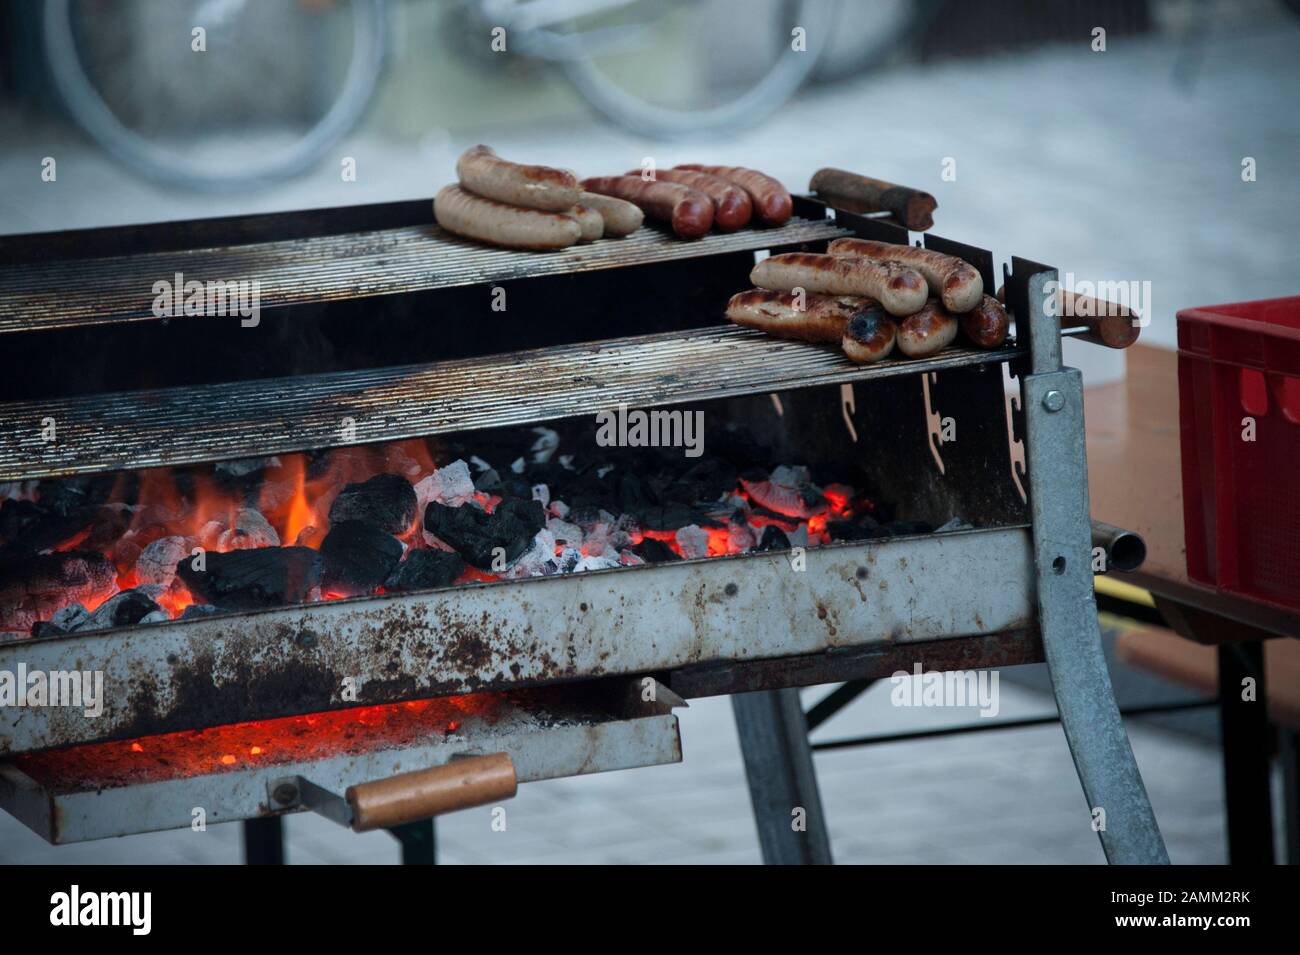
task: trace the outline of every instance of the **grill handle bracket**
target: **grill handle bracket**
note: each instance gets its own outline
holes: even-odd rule
[[[451,812],[483,805],[513,797],[517,793],[518,778],[512,759],[506,752],[484,755],[461,755],[444,764],[350,786],[342,796],[301,776],[278,777],[267,783],[269,805],[276,811],[308,809],[356,832],[389,829]]]

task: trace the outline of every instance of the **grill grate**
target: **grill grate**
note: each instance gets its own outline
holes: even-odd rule
[[[850,233],[831,222],[794,218],[780,228],[713,235],[686,242],[649,226],[624,239],[610,239],[549,253],[511,251],[482,246],[451,236],[433,224],[210,248],[19,265],[0,266],[0,334],[147,320],[153,320],[154,283],[182,272],[187,282],[259,280],[260,308],[265,309],[615,268],[827,240]]]
[[[835,348],[774,339],[754,330],[722,326],[419,365],[0,405],[0,418],[13,426],[0,436],[0,480],[194,463],[393,440],[488,427],[526,424],[590,414],[625,403],[632,407],[675,404],[940,370],[1003,361],[1023,354],[1015,345],[994,351],[951,348],[929,359],[890,359],[871,365],[853,365]],[[44,442],[41,422],[49,417],[57,422],[57,442]],[[345,419],[351,419],[349,440],[344,440]]]

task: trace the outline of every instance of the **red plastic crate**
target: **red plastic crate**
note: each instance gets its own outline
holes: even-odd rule
[[[1191,579],[1261,601],[1300,609],[1300,296],[1184,310],[1177,314],[1178,325],[1181,449],[1187,568]],[[1254,441],[1245,440],[1249,419],[1254,421]]]

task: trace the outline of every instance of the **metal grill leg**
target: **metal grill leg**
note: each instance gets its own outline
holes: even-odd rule
[[[1266,706],[1263,644],[1258,642],[1221,645],[1218,652],[1220,705],[1229,862],[1233,864],[1272,864],[1274,860],[1270,774],[1271,740]],[[1242,700],[1243,680],[1248,677],[1256,680],[1254,700]]]
[[[733,695],[732,700],[764,862],[768,864],[828,864],[832,862],[828,836],[811,754],[804,715],[797,690],[787,689]]]
[[[401,860],[403,865],[436,865],[436,837],[435,820],[431,818],[394,827],[387,830],[401,844]]]
[[[1025,423],[1025,451],[1036,565],[1037,601],[1044,651],[1063,728],[1103,851],[1110,863],[1168,863],[1168,857],[1117,706],[1102,649],[1091,571],[1091,540],[1081,374],[1077,370],[1060,367],[1059,319],[1044,311],[1044,303],[1054,298],[1055,270],[1032,274],[1028,281],[1028,328],[1034,374],[1023,376],[1021,392]]]
[[[285,865],[285,854],[282,816],[275,815],[244,820],[243,824],[244,860],[247,865]]]

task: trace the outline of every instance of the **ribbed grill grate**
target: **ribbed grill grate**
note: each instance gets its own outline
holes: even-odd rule
[[[554,252],[521,252],[485,247],[450,236],[432,224],[235,246],[0,267],[0,334],[153,319],[154,283],[183,273],[186,282],[258,280],[261,309],[521,279],[692,258],[824,240],[849,233],[828,221],[815,222],[796,218],[779,228],[713,235],[687,242],[647,226],[626,239],[609,239]]]
[[[624,403],[631,407],[676,404],[1004,361],[1022,353],[1014,347],[991,351],[951,348],[931,359],[891,359],[872,365],[853,365],[835,348],[774,339],[754,330],[726,326],[683,332],[674,332],[437,363],[277,379],[0,405],[0,418],[12,426],[0,434],[0,480],[193,463],[392,440],[487,427],[524,424],[596,413]],[[42,442],[42,420],[55,419],[57,442]],[[345,439],[345,419],[351,419],[354,436]]]

